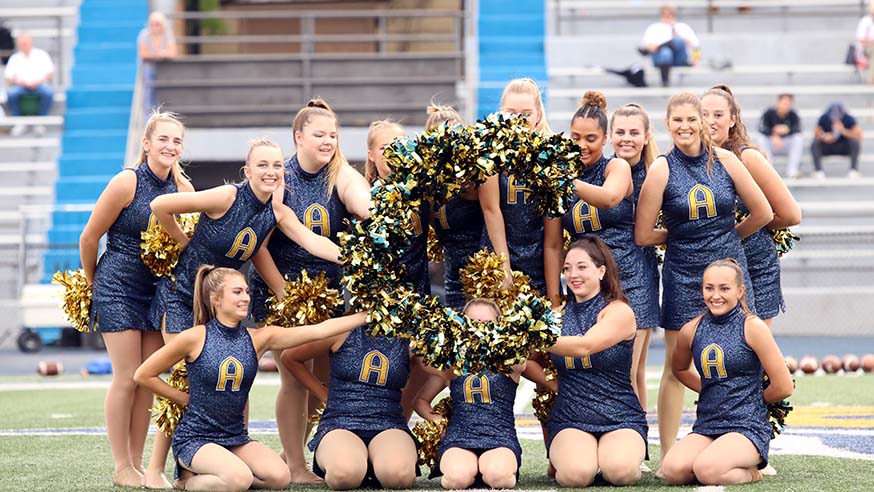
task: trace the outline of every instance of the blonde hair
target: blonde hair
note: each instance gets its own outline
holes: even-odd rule
[[[702,147],[707,156],[706,170],[708,175],[712,175],[715,157],[715,152],[710,134],[706,127],[703,118],[702,108],[700,100],[695,94],[688,92],[683,92],[672,95],[668,101],[666,117],[669,121],[672,113],[672,109],[681,105],[689,105],[693,106],[698,115],[700,126],[699,135]]]
[[[707,266],[702,274],[713,268],[720,267],[730,268],[735,274],[735,283],[738,288],[744,286],[744,273],[738,261],[734,258],[729,257],[713,261]],[[748,307],[746,300],[746,291],[739,297],[739,302],[743,310],[749,315],[753,314]]]
[[[332,118],[339,134],[339,121],[336,115],[326,101],[320,98],[317,98],[309,100],[306,105],[298,111],[293,120],[292,127],[293,134],[300,132],[306,127],[313,118],[322,116]],[[325,179],[327,186],[327,195],[330,196],[333,192],[342,169],[348,163],[340,148],[338,135],[336,148],[334,154],[328,164],[328,171]]]
[[[180,129],[184,138],[186,128],[177,113],[161,111],[157,108],[152,110],[144,129],[143,136],[143,140],[150,140],[159,122],[160,123],[167,122],[176,124]],[[182,167],[181,161],[178,158],[171,168],[171,175],[178,186],[185,179],[189,179]],[[137,167],[147,162],[148,154],[144,145],[141,145],[138,161],[133,163],[133,167]]]
[[[426,112],[428,116],[425,125],[426,132],[444,123],[448,122],[453,125],[457,124],[459,125],[463,124],[463,120],[459,113],[451,106],[438,104],[432,100],[432,101],[426,109]]]
[[[372,151],[374,146],[377,132],[388,129],[395,129],[401,132],[404,131],[402,126],[398,123],[387,119],[372,121],[368,129],[366,144],[369,151]],[[376,167],[375,161],[368,156],[367,160],[365,164],[364,176],[368,183],[372,183],[377,178],[378,174]]]
[[[205,264],[198,269],[195,278],[193,298],[193,309],[194,325],[206,324],[216,318],[215,308],[211,301],[212,294],[217,294],[221,298],[222,289],[229,275],[236,275],[245,280],[245,276],[239,271],[231,268],[221,267]]]
[[[611,131],[614,125],[614,121],[617,116],[626,117],[637,117],[643,122],[646,139],[644,146],[641,153],[644,163],[644,168],[648,170],[649,166],[659,156],[658,147],[651,129],[649,116],[640,105],[633,103],[627,103],[612,114],[610,122]],[[632,165],[637,163],[628,163]]]
[[[505,97],[511,94],[521,94],[530,95],[534,97],[535,109],[540,113],[540,119],[534,125],[533,130],[544,135],[550,135],[553,133],[548,123],[542,98],[542,94],[536,82],[530,78],[518,78],[510,81],[505,88],[502,94],[500,103],[503,108]]]
[[[274,148],[280,151],[280,154],[282,154],[282,150],[280,146],[276,143],[265,137],[258,137],[251,139],[247,142],[248,150],[246,160],[247,166],[253,152],[256,148],[265,147],[269,147]]]
[[[468,310],[472,307],[480,305],[483,306],[487,306],[493,309],[495,313],[495,319],[496,321],[500,320],[501,316],[501,311],[497,303],[490,299],[484,298],[475,298],[468,301],[463,308],[462,313],[466,314]]]

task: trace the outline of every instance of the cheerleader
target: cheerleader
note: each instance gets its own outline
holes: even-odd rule
[[[236,185],[225,185],[204,191],[161,196],[152,201],[151,208],[160,224],[184,248],[174,272],[175,279],[164,277],[159,281],[155,297],[150,308],[150,318],[153,324],[162,328],[166,341],[193,325],[193,310],[192,305],[194,277],[200,265],[209,264],[238,269],[257,252],[264,240],[275,227],[313,254],[330,261],[339,262],[339,248],[326,237],[315,234],[300,222],[293,211],[279,201],[281,195],[273,193],[282,188],[283,178],[283,158],[279,146],[267,140],[257,139],[251,142],[244,170],[247,181]],[[162,475],[169,443],[158,436],[147,473],[146,487],[167,488],[169,484]],[[176,223],[174,214],[202,212],[193,237],[189,240]],[[283,285],[277,285],[274,290],[281,291]]]
[[[522,450],[517,437],[515,428],[514,403],[520,375],[525,368],[523,364],[514,367],[510,375],[487,371],[482,374],[468,374],[457,377],[453,374],[432,375],[417,396],[414,406],[419,415],[430,421],[441,419],[441,415],[434,413],[431,401],[449,384],[452,403],[452,413],[446,432],[439,445],[438,470],[431,471],[433,476],[442,474],[441,484],[444,489],[462,489],[484,485],[492,488],[503,489],[515,487],[521,462]],[[474,299],[467,303],[463,311],[468,318],[481,321],[496,321],[500,315],[499,307],[492,301],[484,299]]]
[[[683,326],[678,336],[672,364],[673,373],[684,385],[699,393],[696,421],[690,434],[674,445],[663,459],[663,473],[671,484],[682,485],[697,481],[705,485],[726,485],[754,482],[762,479],[761,470],[767,465],[771,429],[767,415],[766,403],[782,401],[793,393],[793,383],[780,351],[767,325],[749,311],[745,303],[745,288],[742,268],[736,260],[729,258],[712,262],[703,273],[702,292],[707,311]],[[763,391],[763,372],[770,378],[770,385]]]
[[[357,170],[348,165],[338,145],[338,123],[336,115],[323,99],[313,99],[295,115],[292,126],[296,152],[285,164],[283,204],[292,210],[310,230],[335,242],[347,219],[352,215],[369,217],[370,198],[369,185]],[[266,239],[266,247],[259,250],[251,259],[256,268],[249,270],[249,284],[252,290],[251,316],[256,323],[262,324],[267,314],[266,300],[271,294],[268,285],[284,285],[286,275],[291,281],[299,278],[302,270],[314,277],[324,271],[331,288],[340,289],[341,266],[312,254],[279,231],[275,231]],[[321,483],[307,468],[303,448],[307,425],[306,415],[315,411],[312,399],[308,413],[306,390],[283,365],[278,364],[281,382],[275,405],[277,425],[293,483]],[[313,361],[316,372],[324,381],[327,377],[327,359]],[[280,360],[280,353],[274,353],[274,359]],[[277,290],[277,297],[282,298],[283,292]]]
[[[550,298],[558,298],[560,274],[558,270],[563,246],[562,228],[568,232],[572,242],[586,234],[596,235],[608,245],[619,268],[622,287],[635,313],[637,327],[645,330],[657,326],[659,311],[657,278],[651,275],[643,249],[634,244],[634,190],[630,166],[623,158],[615,157],[610,159],[605,156],[603,150],[607,140],[608,122],[606,111],[606,100],[600,92],[590,91],[585,94],[580,107],[572,118],[570,134],[572,139],[578,143],[585,168],[582,177],[574,181],[574,201],[570,209],[562,218],[549,221],[546,226],[547,291]],[[637,366],[633,364],[632,377],[636,379]],[[635,392],[639,394],[635,380]]]
[[[290,476],[286,465],[275,451],[248,436],[244,414],[250,390],[258,369],[258,360],[267,350],[279,350],[348,332],[366,320],[365,312],[326,321],[316,325],[290,328],[270,326],[259,329],[244,328],[240,323],[248,314],[249,295],[245,277],[235,269],[202,265],[197,272],[194,287],[194,318],[196,325],[180,334],[146,360],[135,373],[136,383],[187,408],[174,433],[172,446],[180,477],[177,486],[186,490],[239,491],[255,488],[282,489],[288,487]],[[183,358],[187,366],[190,391],[186,393],[170,386],[159,377]]]
[[[636,326],[634,314],[621,288],[618,268],[607,245],[597,236],[587,235],[570,244],[563,263],[563,271],[574,300],[564,306],[562,335],[550,350],[550,357],[558,372],[558,392],[547,422],[549,460],[554,467],[556,480],[562,487],[584,487],[592,484],[599,470],[603,479],[614,485],[632,485],[641,478],[640,466],[646,454],[648,428],[645,413],[632,387],[630,375]]]
[[[757,315],[770,327],[774,317],[785,310],[781,287],[779,258],[770,234],[770,229],[779,229],[799,224],[801,217],[801,210],[786,185],[761,152],[750,146],[750,139],[740,113],[740,107],[727,86],[714,86],[701,99],[703,116],[709,128],[713,143],[734,153],[742,162],[766,197],[774,212],[774,220],[742,240],[754,297]],[[748,213],[747,207],[740,201],[739,206],[742,213]]]
[[[402,405],[402,391],[407,384],[412,359],[408,340],[370,336],[364,325],[348,333],[300,346],[283,352],[282,361],[313,395],[326,404],[309,448],[314,453],[313,470],[333,490],[382,487],[389,488],[409,488],[413,486],[417,472],[417,452],[414,438],[409,429]],[[330,378],[327,389],[304,363],[324,353],[330,353]]]
[[[546,288],[544,269],[544,219],[537,211],[524,183],[515,176],[501,174],[490,177],[477,189],[486,227],[483,242],[497,253],[505,256],[507,260],[504,265],[506,273],[504,287],[512,284],[511,266],[529,276],[531,280],[531,287],[542,294]],[[526,118],[530,129],[544,135],[552,134],[545,113],[540,90],[533,79],[525,78],[511,80],[503,91],[500,104],[500,112],[522,115]]]
[[[445,264],[445,305],[460,311],[465,305],[465,298],[460,277],[460,269],[466,265],[470,257],[479,250],[484,227],[483,215],[476,189],[466,190],[459,196],[450,200],[435,212],[432,221],[435,232],[444,250]],[[452,125],[463,125],[461,117],[452,107],[432,104],[427,109],[428,117],[425,129],[430,130],[446,122]]]
[[[648,114],[637,104],[629,103],[614,112],[610,121],[612,147],[616,156],[626,160],[631,166],[631,176],[634,188],[633,202],[635,209],[638,203],[641,189],[648,168],[658,155],[658,148],[651,130]],[[635,338],[632,365],[632,384],[639,398],[643,409],[647,410],[646,367],[647,356],[652,330],[659,322],[659,278],[658,259],[654,246],[643,248],[644,259],[642,275],[646,283],[647,304],[655,309],[654,317],[649,319],[640,319],[636,312],[638,327]]]
[[[149,204],[156,196],[179,191],[194,191],[182,170],[179,161],[182,151],[184,127],[175,114],[154,112],[149,118],[145,127],[140,155],[136,166],[122,171],[113,178],[99,198],[80,238],[80,257],[86,279],[92,286],[91,327],[102,334],[113,368],[112,382],[107,392],[104,405],[107,431],[114,460],[113,485],[137,488],[143,486],[142,454],[149,424],[152,393],[145,388],[137,388],[132,376],[138,365],[163,344],[160,331],[148,319],[149,306],[155,293],[156,278],[140,258],[140,237],[153,219]],[[107,233],[106,250],[97,262],[97,256],[100,238]]]
[[[678,93],[669,99],[665,122],[670,132],[674,145],[669,153],[656,159],[648,171],[641,193],[635,224],[635,240],[639,246],[667,245],[662,273],[663,299],[660,325],[666,330],[665,337],[666,358],[658,398],[660,442],[663,457],[674,443],[678,431],[683,402],[684,387],[673,375],[670,368],[678,330],[704,308],[698,291],[703,270],[714,260],[727,255],[736,258],[745,269],[746,261],[740,241],[772,220],[772,209],[753,179],[736,157],[729,152],[712,146],[709,133],[704,126],[699,98],[689,93]],[[735,196],[740,197],[749,207],[750,215],[735,226]],[[667,230],[654,227],[661,209]]]

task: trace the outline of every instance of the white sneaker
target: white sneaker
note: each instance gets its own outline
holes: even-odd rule
[[[852,169],[848,172],[847,177],[850,179],[858,179],[862,177],[862,175],[858,170]]]
[[[17,137],[23,135],[27,130],[27,126],[23,124],[18,124],[13,126],[10,132],[10,136]]]
[[[777,471],[772,465],[768,464],[764,469],[760,470],[761,474],[764,476],[775,476],[777,475]]]
[[[36,125],[33,130],[35,135],[38,136],[43,136],[46,132],[46,127],[43,125]]]
[[[814,179],[822,181],[826,179],[826,175],[825,175],[824,171],[816,171],[814,174]]]
[[[651,473],[652,471],[648,466],[647,464],[642,462],[639,468],[642,473]]]

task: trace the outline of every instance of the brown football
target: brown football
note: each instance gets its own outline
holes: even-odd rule
[[[59,375],[63,373],[63,367],[62,363],[53,361],[40,361],[38,364],[37,371],[40,375],[45,376],[55,376]]]
[[[816,358],[812,356],[803,356],[799,362],[799,367],[803,372],[807,374],[811,374],[815,372],[818,368],[818,362]]]
[[[786,356],[784,359],[788,369],[791,374],[796,372],[798,369],[798,362],[794,357],[790,356]]]
[[[840,359],[835,355],[826,355],[822,360],[822,364],[823,370],[827,373],[832,374],[842,369],[842,363]]]
[[[861,359],[861,366],[863,370],[867,373],[874,372],[874,354],[865,354]]]
[[[854,372],[858,370],[861,364],[860,360],[857,355],[852,354],[848,354],[843,357],[842,362],[844,371],[849,372]]]

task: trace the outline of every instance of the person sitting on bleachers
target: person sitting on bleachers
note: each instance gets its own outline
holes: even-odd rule
[[[798,115],[793,108],[794,96],[788,93],[778,95],[778,100],[775,106],[770,108],[762,115],[759,126],[759,142],[763,153],[767,155],[770,161],[774,155],[788,155],[788,159],[785,176],[792,179],[797,178],[799,174],[803,148],[803,136],[801,132],[801,123]]]
[[[144,107],[147,113],[153,108],[159,105],[155,95],[154,83],[156,78],[156,71],[155,62],[174,59],[177,55],[177,44],[173,33],[164,14],[155,10],[149,16],[147,26],[141,30],[137,37],[138,53],[139,58],[143,62],[142,67],[143,80],[145,84],[144,99]]]
[[[29,33],[23,32],[17,36],[17,45],[18,51],[11,56],[5,70],[6,87],[9,110],[12,116],[20,116],[24,113],[40,115],[48,115],[53,99],[53,89],[51,83],[54,71],[54,66],[48,54],[43,50],[33,47],[32,37]],[[38,99],[39,105],[36,111],[23,111],[21,104],[24,95],[35,95]],[[19,135],[25,131],[24,127],[20,125],[13,128],[12,135]],[[36,129],[39,134],[45,129],[39,125]]]
[[[644,54],[651,54],[654,65],[660,69],[663,86],[667,87],[669,83],[670,68],[674,66],[688,66],[696,64],[698,60],[698,50],[700,43],[695,33],[688,24],[676,21],[676,11],[671,5],[663,5],[660,10],[660,21],[650,25],[644,33],[640,52]],[[691,56],[689,50],[692,50]]]
[[[827,110],[819,119],[815,129],[814,138],[811,149],[815,170],[815,178],[820,179],[825,179],[825,174],[822,167],[822,157],[829,155],[845,155],[850,157],[850,169],[848,173],[848,178],[857,178],[861,176],[858,170],[858,164],[861,147],[862,131],[855,118],[850,115],[842,103],[836,102],[830,105]]]

